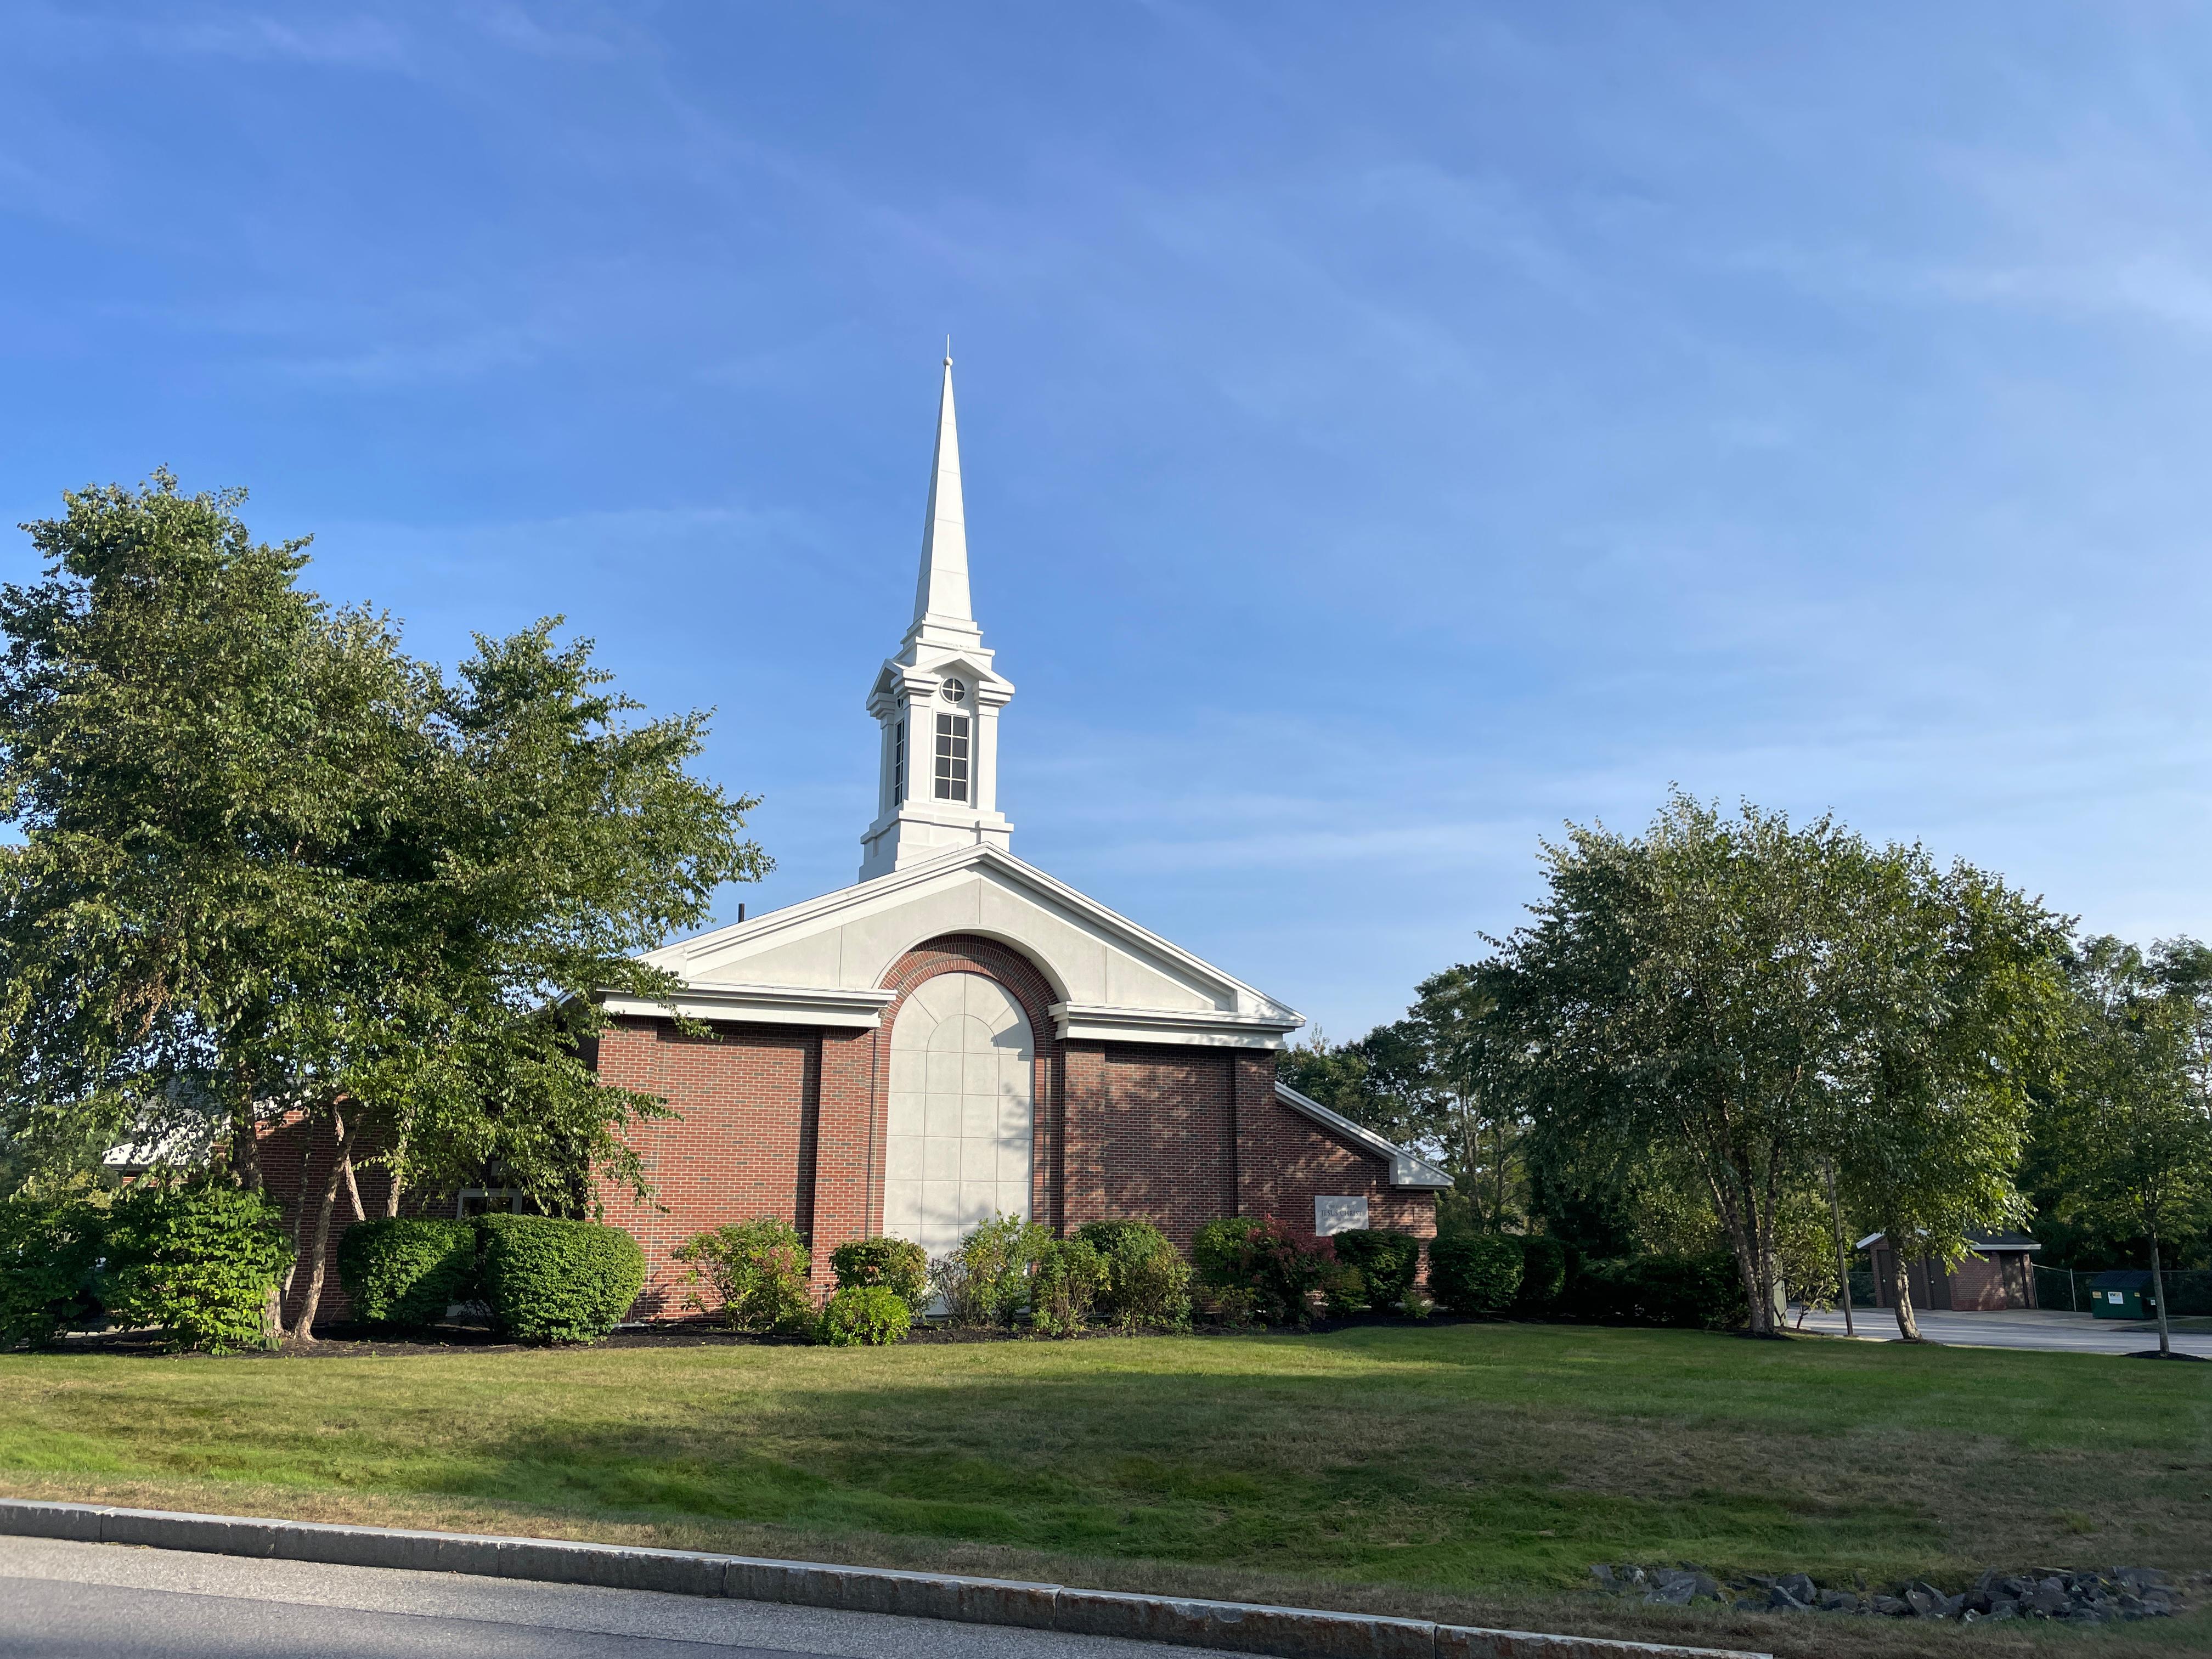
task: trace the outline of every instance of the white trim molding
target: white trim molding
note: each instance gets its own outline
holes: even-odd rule
[[[879,1026],[882,1012],[896,997],[897,992],[884,989],[850,989],[799,986],[720,984],[689,987],[665,1002],[648,998],[607,993],[602,998],[602,1006],[611,1014],[664,1018],[674,1016],[702,1020],[866,1029]]]
[[[1049,1005],[1048,1011],[1055,1021],[1057,1036],[1064,1040],[1095,1041],[1249,1048],[1279,1049],[1285,1047],[1288,1033],[1304,1024],[1303,1018],[1291,1013],[1249,1014],[1223,1012],[1126,1007],[1062,1001]]]

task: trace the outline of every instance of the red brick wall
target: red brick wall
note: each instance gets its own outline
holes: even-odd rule
[[[1315,1121],[1281,1102],[1273,1090],[1273,1056],[1241,1054],[1240,1108],[1245,1108],[1238,1142],[1239,1195],[1243,1213],[1274,1218],[1295,1237],[1314,1237],[1314,1199],[1322,1195],[1367,1197],[1370,1226],[1431,1239],[1436,1232],[1434,1194],[1391,1188],[1388,1160],[1337,1138]]]
[[[842,1167],[842,1118],[823,1110],[824,1072],[836,1075],[835,1034],[787,1025],[717,1024],[708,1036],[686,1036],[663,1020],[623,1019],[601,1036],[597,1069],[606,1082],[663,1097],[679,1116],[635,1124],[628,1134],[654,1191],[643,1205],[623,1189],[603,1189],[606,1219],[633,1232],[645,1249],[648,1274],[636,1313],[647,1317],[683,1312],[684,1269],[672,1255],[690,1236],[731,1222],[768,1216],[792,1222],[805,1234],[816,1227],[817,1143],[827,1140]]]
[[[1177,1244],[1187,1249],[1200,1225],[1235,1212],[1237,1140],[1233,1097],[1232,1051],[1186,1048],[1115,1046],[1103,1054],[1102,1112],[1097,1133],[1103,1177],[1103,1213],[1152,1219]]]
[[[1204,1221],[1236,1213],[1276,1218],[1295,1237],[1311,1237],[1316,1194],[1364,1194],[1372,1225],[1433,1237],[1434,1197],[1389,1188],[1386,1162],[1283,1105],[1274,1095],[1275,1057],[1270,1051],[1057,1042],[1048,1008],[1058,997],[1037,966],[1007,945],[977,935],[947,935],[927,941],[902,957],[883,981],[897,994],[874,1030],[717,1024],[709,1036],[684,1036],[665,1020],[623,1018],[605,1032],[593,1059],[605,1081],[665,1098],[677,1115],[630,1131],[655,1193],[641,1206],[623,1191],[603,1191],[607,1218],[632,1231],[647,1251],[648,1277],[634,1317],[676,1316],[685,1311],[675,1249],[695,1232],[768,1215],[790,1220],[810,1242],[817,1294],[832,1282],[828,1257],[837,1244],[880,1231],[891,1028],[906,996],[939,972],[978,971],[1006,986],[1029,1015],[1035,1048],[1032,1217],[1058,1232],[1108,1215],[1149,1218],[1185,1248]],[[288,1130],[270,1136],[263,1158],[271,1190],[288,1201],[299,1184],[300,1137]],[[382,1174],[365,1171],[361,1184],[371,1214],[382,1212]],[[332,1319],[344,1312],[333,1265],[324,1308]],[[327,1164],[318,1158],[307,1170],[312,1191]],[[337,1231],[353,1217],[342,1200]]]

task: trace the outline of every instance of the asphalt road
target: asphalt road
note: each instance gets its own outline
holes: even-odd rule
[[[1973,1313],[1917,1311],[1917,1322],[1923,1336],[1935,1342],[1953,1345],[2125,1355],[2158,1347],[2156,1324],[2097,1320],[2087,1314],[2044,1310],[2006,1310]],[[1895,1315],[1886,1309],[1856,1309],[1854,1316],[1858,1340],[1898,1340]],[[1844,1316],[1839,1311],[1808,1314],[1802,1328],[1838,1336],[1845,1334]],[[2212,1334],[2175,1333],[2172,1346],[2179,1352],[2212,1358]]]
[[[771,1656],[848,1656],[854,1659],[1190,1659],[1212,1651],[1103,1638],[750,1602],[441,1574],[276,1561],[0,1536],[0,1659],[444,1659],[480,1655],[490,1659],[765,1659]]]

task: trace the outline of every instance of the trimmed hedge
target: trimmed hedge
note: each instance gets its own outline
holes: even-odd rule
[[[595,1342],[611,1330],[634,1303],[643,1284],[646,1261],[637,1241],[621,1229],[592,1222],[495,1213],[478,1218],[484,1291],[495,1329],[520,1341],[542,1344]]]
[[[368,1325],[406,1329],[423,1329],[441,1322],[451,1304],[472,1299],[477,1285],[477,1229],[469,1221],[425,1218],[380,1218],[352,1224],[342,1235],[338,1249],[338,1277],[356,1319]]]
[[[931,1299],[927,1255],[921,1245],[908,1240],[882,1236],[853,1241],[834,1248],[830,1260],[839,1289],[864,1288],[880,1285],[890,1290],[905,1303],[910,1314],[921,1314]]]
[[[1442,1306],[1462,1314],[1494,1316],[1510,1310],[1523,1282],[1523,1249],[1519,1238],[1502,1234],[1459,1233],[1437,1238],[1430,1247],[1430,1288]]]
[[[1553,1311],[1566,1285],[1569,1263],[1565,1247],[1555,1239],[1545,1235],[1525,1235],[1521,1241],[1522,1254],[1522,1279],[1516,1303],[1516,1312],[1539,1316]]]
[[[1125,1330],[1143,1327],[1185,1328],[1189,1323],[1191,1271],[1164,1233],[1150,1221],[1133,1218],[1089,1221],[1079,1227],[1075,1236],[1095,1249],[1104,1261],[1108,1277],[1097,1299],[1100,1315]]]
[[[792,1224],[776,1218],[758,1218],[695,1235],[672,1254],[675,1260],[690,1265],[686,1284],[712,1285],[712,1300],[693,1291],[687,1293],[687,1306],[716,1315],[733,1331],[804,1331],[814,1320],[809,1276],[811,1260],[807,1247]]]
[[[831,1346],[884,1346],[904,1340],[910,1332],[912,1317],[908,1300],[888,1285],[848,1285],[831,1294],[816,1326],[818,1340]]]
[[[1659,1255],[1585,1263],[1570,1285],[1560,1310],[1572,1316],[1598,1322],[1715,1330],[1737,1328],[1747,1322],[1747,1306],[1733,1256],[1726,1250],[1690,1256]]]
[[[176,1345],[218,1352],[273,1346],[276,1337],[264,1322],[269,1301],[293,1255],[278,1206],[264,1194],[214,1182],[203,1182],[173,1188],[141,1183],[121,1193],[110,1207],[105,1229],[109,1275],[106,1298],[110,1315],[124,1324],[161,1328]]]
[[[1382,1230],[1360,1229],[1339,1231],[1328,1239],[1337,1260],[1358,1283],[1346,1285],[1347,1301],[1355,1297],[1365,1308],[1384,1310],[1401,1307],[1420,1268],[1420,1241],[1415,1236]]]
[[[80,1200],[43,1200],[18,1195],[0,1201],[0,1352],[24,1345],[35,1348],[51,1343],[62,1331],[91,1323],[100,1316],[96,1284],[102,1237],[102,1218],[93,1206]]]

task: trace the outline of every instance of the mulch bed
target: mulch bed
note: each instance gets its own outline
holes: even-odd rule
[[[528,1352],[530,1346],[503,1340],[483,1326],[446,1324],[408,1340],[382,1336],[358,1325],[319,1325],[313,1346],[289,1345],[273,1351],[246,1351],[230,1357],[265,1358],[396,1357]],[[596,1346],[602,1348],[671,1349],[728,1346],[813,1346],[805,1337],[735,1333],[706,1320],[689,1319],[617,1328]],[[49,1352],[167,1359],[205,1358],[167,1347],[158,1331],[136,1330],[71,1334]],[[1073,1339],[1050,1339],[1020,1331],[919,1327],[906,1340],[921,1346],[1052,1340],[1114,1340],[1123,1334],[1111,1329],[1091,1329]],[[1483,1322],[1440,1313],[1425,1322],[1397,1315],[1370,1315],[1314,1322],[1304,1334],[1322,1334],[1356,1328]],[[1188,1334],[1198,1338],[1250,1334],[1253,1328],[1229,1328],[1199,1323]],[[1277,1334],[1293,1334],[1295,1327],[1273,1328]],[[1145,1330],[1137,1335],[1164,1334]]]

